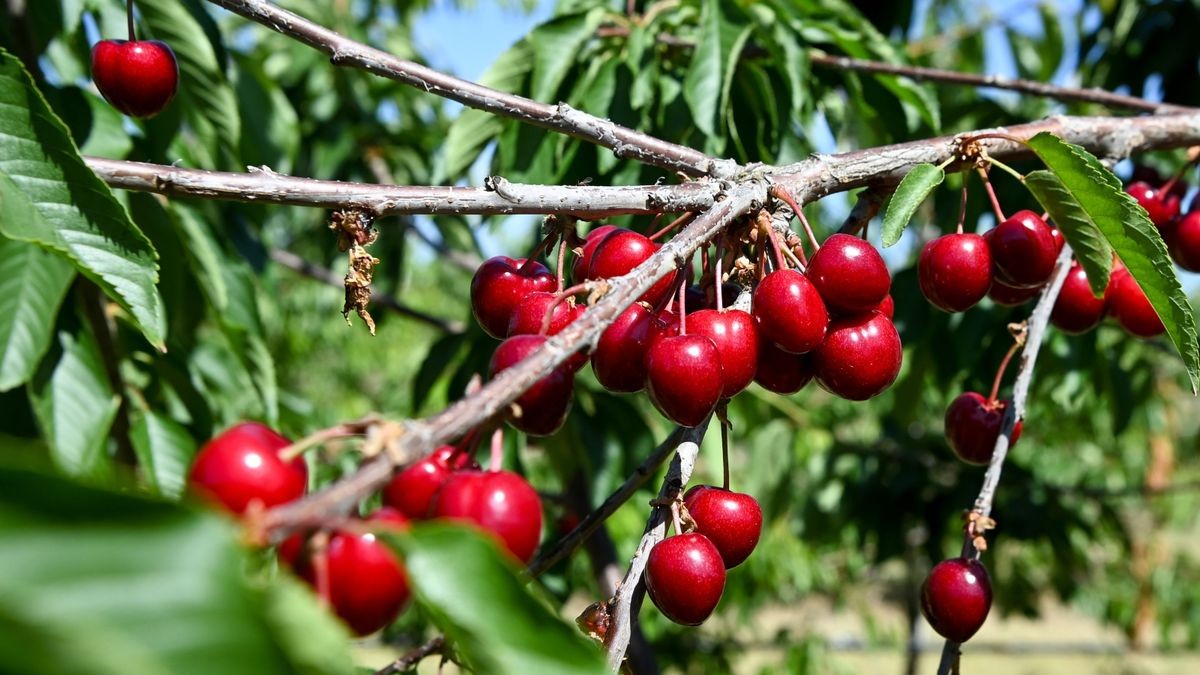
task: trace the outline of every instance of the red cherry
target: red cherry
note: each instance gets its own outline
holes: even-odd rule
[[[244,513],[251,504],[257,502],[265,509],[300,498],[304,494],[307,484],[307,468],[301,456],[285,463],[277,452],[291,444],[288,440],[264,425],[254,422],[243,422],[232,427],[209,441],[197,454],[188,476],[189,485],[199,494],[214,499],[236,514]]]
[[[988,297],[995,303],[1002,306],[1013,307],[1024,304],[1041,293],[1041,287],[1023,288],[1017,288],[1010,286],[997,277],[988,291]]]
[[[769,391],[786,395],[793,394],[804,388],[813,377],[812,354],[793,354],[785,352],[773,343],[760,336],[758,369],[754,380]]]
[[[746,388],[754,379],[758,364],[758,334],[755,320],[749,313],[736,309],[713,310],[705,309],[689,316],[687,326],[690,332],[710,338],[717,347],[722,376],[722,398],[730,398]]]
[[[538,494],[523,477],[507,471],[467,471],[452,473],[435,496],[431,515],[435,518],[444,518],[470,523],[495,536],[506,549],[520,562],[525,563],[531,560],[541,538],[542,524],[542,505]]]
[[[795,270],[781,269],[766,275],[754,290],[752,311],[762,335],[785,351],[800,354],[810,351],[820,344],[825,335],[829,317],[824,302],[816,288],[803,274]]]
[[[1123,266],[1113,270],[1109,285],[1105,295],[1111,313],[1128,332],[1142,338],[1154,337],[1165,332],[1165,327],[1145,294],[1127,269]]]
[[[666,538],[650,551],[644,574],[647,591],[652,601],[667,618],[679,624],[695,626],[700,624],[709,617],[721,598],[724,588],[726,575],[724,563],[715,545],[704,535],[694,532]]]
[[[521,415],[510,417],[508,421],[516,428],[530,435],[541,436],[550,435],[559,429],[565,421],[573,396],[574,372],[571,365],[564,363],[534,383],[516,401]],[[508,338],[498,346],[492,357],[489,368],[489,376],[493,377],[523,360],[543,346],[547,338],[539,335],[519,335]]]
[[[527,295],[515,306],[508,325],[508,335],[540,334],[547,313],[554,307],[547,335],[554,335],[558,333],[584,313],[585,306],[576,304],[570,300],[565,300],[555,305],[559,296],[554,292],[538,291]]]
[[[752,553],[760,538],[763,518],[760,504],[750,495],[712,486],[698,485],[686,491],[685,501],[688,511],[696,522],[698,532],[708,538],[718,550],[726,568],[730,569],[740,564]]]
[[[927,299],[935,306],[947,312],[961,312],[975,305],[986,295],[992,283],[991,257],[987,243],[981,235],[969,233],[959,233],[942,236],[927,243],[920,254],[918,268],[920,288]]]
[[[653,255],[660,246],[643,235],[629,230],[619,228],[608,233],[595,248],[589,268],[589,279],[604,279],[618,277],[628,273]],[[674,290],[677,274],[669,274],[658,282],[638,299],[656,307]]]
[[[433,497],[444,481],[455,471],[467,468],[479,468],[469,455],[453,446],[447,445],[438,448],[432,453],[414,462],[397,473],[383,490],[382,495],[384,504],[393,508],[410,519],[419,520],[427,517]]]
[[[665,309],[655,314],[648,330],[648,349],[664,338],[678,336],[680,326],[679,315],[668,309]]]
[[[878,312],[874,312],[836,319],[831,322],[825,341],[813,352],[815,373],[818,383],[827,391],[850,400],[866,400],[882,392],[893,383],[899,372],[902,360],[902,346],[898,333],[890,320]]]
[[[1180,213],[1180,197],[1176,194],[1169,192],[1164,193],[1161,189],[1156,188],[1145,182],[1135,181],[1126,187],[1126,192],[1135,198],[1139,204],[1146,210],[1150,219],[1160,230],[1165,227]]]
[[[590,278],[588,274],[593,256],[596,248],[609,233],[622,228],[607,224],[602,224],[589,231],[585,237],[584,244],[580,247],[581,253],[575,259],[572,266],[572,281],[577,284]]]
[[[558,286],[555,277],[539,262],[532,262],[526,267],[526,260],[498,256],[486,260],[476,271],[471,283],[470,294],[473,314],[483,329],[491,336],[500,339],[507,336],[509,324],[516,306],[528,295],[536,291],[552,292]]]
[[[146,118],[154,116],[166,107],[176,93],[179,74],[177,60],[172,50],[166,43],[158,41],[101,40],[94,45],[91,56],[91,69],[94,82],[105,99],[118,110],[129,115]]]
[[[1193,272],[1200,272],[1200,212],[1192,211],[1178,220],[1176,225],[1172,229],[1172,235],[1168,243],[1172,257],[1181,268]]]
[[[1040,216],[1032,211],[1023,210],[1014,214],[988,233],[987,239],[997,278],[1012,287],[1021,288],[1039,287],[1045,284],[1053,273],[1057,245],[1050,228]]]
[[[945,436],[953,452],[964,462],[977,465],[987,465],[991,460],[996,442],[1000,432],[1007,402],[998,400],[989,404],[986,398],[977,392],[966,392],[957,397],[948,408],[945,417]],[[1024,422],[1017,420],[1010,438],[1010,448],[1018,442]]]
[[[1086,273],[1078,262],[1073,262],[1052,311],[1050,319],[1053,324],[1062,331],[1073,334],[1084,333],[1096,327],[1106,314],[1107,302],[1104,297],[1096,298],[1092,293]]]
[[[713,340],[703,335],[689,334],[662,338],[651,345],[646,357],[647,389],[650,399],[662,414],[682,426],[693,427],[701,423],[715,408],[721,397],[723,389],[722,369],[719,352]]]
[[[874,308],[874,311],[878,311],[889,319],[894,319],[894,314],[895,314],[893,297],[890,294]]]
[[[806,271],[808,278],[819,292],[828,310],[835,314],[854,314],[872,310],[882,302],[889,293],[891,282],[890,275],[882,258],[877,250],[864,240],[850,235],[838,233],[829,237],[813,256]]]
[[[975,634],[986,620],[992,601],[992,591],[988,574],[982,563],[975,559],[953,558],[941,562],[933,568],[923,583],[921,591],[921,612],[935,631],[944,638],[959,643],[965,642]]]
[[[600,384],[609,391],[620,392],[636,392],[644,388],[646,375],[645,360],[650,341],[650,328],[656,317],[643,305],[636,303],[628,308],[601,334],[591,358],[593,371]]]

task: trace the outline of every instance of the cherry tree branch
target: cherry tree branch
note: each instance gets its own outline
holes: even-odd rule
[[[333,64],[358,68],[495,115],[514,119],[595,143],[611,150],[618,157],[631,159],[672,171],[681,171],[689,175],[723,177],[732,173],[737,165],[732,161],[711,158],[699,151],[662,140],[577,110],[564,103],[549,105],[444,74],[421,64],[401,59],[389,53],[352,40],[298,15],[261,0],[207,0],[217,5],[327,54]]]
[[[1072,252],[1070,245],[1065,245],[1056,262],[1055,271],[1029,318],[1027,332],[1010,403],[1006,408],[1002,424],[983,483],[972,510],[980,516],[987,517],[991,513],[994,499],[1016,422],[1024,417],[1026,404],[1038,355],[1049,321],[1051,313],[1071,266]],[[938,675],[949,675],[956,667],[959,656],[959,644],[951,640],[946,640],[938,670]],[[962,557],[979,557],[980,553],[975,547],[973,535],[969,530],[964,538]]]

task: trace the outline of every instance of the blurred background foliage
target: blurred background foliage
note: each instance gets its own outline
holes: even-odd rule
[[[524,255],[537,240],[537,223],[527,218],[426,217],[382,219],[375,288],[444,321],[424,322],[377,307],[378,337],[341,321],[342,290],[297,274],[296,259],[340,273],[345,263],[319,210],[116,194],[157,249],[168,324],[166,353],[153,349],[121,314],[96,316],[97,293],[81,277],[48,309],[54,336],[26,378],[9,378],[0,397],[0,442],[7,462],[47,466],[74,477],[105,484],[131,472],[143,490],[173,498],[194,448],[238,419],[261,419],[294,436],[375,411],[398,418],[428,415],[459,396],[497,344],[472,323],[466,294],[472,267],[487,254]],[[546,102],[560,101],[660,137],[746,162],[786,163],[816,153],[858,148],[1064,114],[1104,113],[1099,108],[820,68],[806,58],[813,51],[1114,89],[1183,104],[1199,104],[1196,50],[1178,38],[1200,32],[1200,6],[1192,0],[1065,2],[770,0],[671,0],[642,4],[628,17],[624,1],[563,0],[555,5],[509,3],[511,13],[539,10],[546,17],[487,68],[483,82]],[[916,612],[916,589],[929,566],[959,549],[961,512],[971,505],[984,472],[955,462],[942,437],[942,412],[958,392],[986,389],[1010,341],[1006,326],[1029,312],[986,304],[958,317],[937,312],[919,295],[913,265],[921,243],[955,224],[961,183],[954,176],[925,205],[899,245],[887,251],[906,363],[893,389],[866,404],[848,403],[814,388],[783,398],[753,387],[733,402],[733,485],[759,498],[767,514],[764,539],[752,559],[733,573],[717,617],[700,630],[681,629],[649,609],[641,616],[660,666],[678,672],[747,671],[752,649],[768,671],[826,672],[831,666],[828,635],[799,620],[764,623],[781,610],[817,599],[861,616],[865,644],[900,651],[911,641],[936,645]],[[488,172],[522,182],[624,184],[675,180],[660,170],[616,159],[605,149],[461,108],[395,83],[331,65],[313,50],[196,0],[139,3],[139,31],[171,43],[180,57],[182,91],[165,113],[145,123],[121,117],[100,98],[87,76],[90,43],[125,33],[123,0],[64,0],[1,8],[0,46],[20,57],[85,154],[223,170],[266,170],[329,179],[407,184],[477,183]],[[995,615],[1037,615],[1049,601],[1070,605],[1123,632],[1130,646],[1191,650],[1200,643],[1200,554],[1195,545],[1197,404],[1184,389],[1182,368],[1165,341],[1139,342],[1108,324],[1083,337],[1052,333],[1039,365],[1023,437],[1010,456],[994,512],[1000,524],[986,556],[997,593]],[[564,431],[545,441],[518,440],[508,458],[547,494],[548,541],[559,534],[554,523],[601,501],[670,430],[642,398],[612,395],[581,373],[576,404]],[[349,36],[416,61],[430,42],[452,51],[458,35],[415,35],[430,2],[281,0],[278,4]],[[641,494],[609,521],[598,544],[546,575],[543,587],[567,617],[600,595],[592,567],[623,566],[642,531],[647,501]],[[412,610],[384,638],[399,649],[430,633],[422,613]],[[822,232],[836,230],[852,199],[836,195],[808,209]],[[353,469],[355,456],[324,454],[318,485]],[[704,445],[700,479],[718,480],[721,454],[713,433]],[[1018,185],[1001,177],[996,188],[1009,211],[1034,204]],[[966,222],[985,230],[993,221],[975,181]],[[1181,152],[1135,158],[1169,176],[1185,161]],[[65,425],[80,430],[76,453],[49,438]],[[146,456],[170,459],[175,474],[149,471]],[[622,225],[648,229],[646,219],[626,219]]]

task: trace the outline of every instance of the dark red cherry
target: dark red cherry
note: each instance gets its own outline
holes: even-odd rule
[[[957,643],[963,643],[972,637],[985,622],[992,602],[992,590],[986,568],[977,559],[955,558],[942,561],[933,568],[922,585],[921,594],[921,611],[931,626],[940,636]]]
[[[758,369],[754,380],[769,391],[786,395],[793,394],[804,388],[813,377],[812,354],[794,354],[781,350],[778,346],[760,336]]]
[[[1118,268],[1114,267],[1108,288],[1105,295],[1111,313],[1128,332],[1136,336],[1145,338],[1157,336],[1165,332],[1165,327],[1149,300],[1131,274],[1123,266]]]
[[[1075,334],[1083,333],[1096,327],[1104,317],[1107,311],[1107,302],[1104,297],[1098,298],[1093,295],[1085,272],[1078,262],[1073,262],[1052,311],[1050,320],[1056,327],[1065,332]]]
[[[763,518],[760,504],[750,495],[712,486],[698,485],[686,491],[685,502],[689,513],[696,522],[698,532],[708,538],[718,550],[727,570],[735,567],[743,562],[752,553],[760,538]]]
[[[1172,229],[1172,235],[1168,243],[1172,257],[1181,268],[1193,272],[1200,272],[1200,211],[1193,211],[1180,218]]]
[[[645,361],[651,338],[650,329],[655,317],[642,303],[636,303],[625,310],[601,335],[591,356],[593,372],[601,385],[610,391],[619,392],[636,392],[644,388],[646,375]]]
[[[593,256],[596,248],[609,233],[622,228],[607,224],[602,224],[592,229],[585,237],[584,243],[580,248],[581,254],[575,257],[572,267],[572,281],[577,284],[590,278],[588,274]]]
[[[893,383],[899,372],[902,360],[902,345],[898,334],[890,319],[875,311],[867,313],[833,320],[822,344],[813,352],[815,373],[818,383],[829,392],[850,400],[866,400],[882,392]]]
[[[650,552],[644,574],[647,591],[652,601],[667,618],[679,624],[695,626],[706,620],[718,604],[724,589],[726,575],[725,566],[717,547],[703,534],[693,532],[670,537],[658,543]]]
[[[556,303],[559,296],[554,292],[537,291],[527,295],[515,306],[508,325],[508,335],[539,334],[547,314],[554,307],[547,335],[555,335],[583,314],[585,306],[575,304],[572,299]]]
[[[988,296],[992,301],[1001,306],[1014,307],[1024,304],[1041,293],[1042,287],[1022,288],[1016,288],[1008,285],[999,278],[995,278],[988,292]]]
[[[758,364],[758,336],[756,323],[753,317],[746,312],[736,309],[713,310],[705,309],[690,315],[687,320],[688,332],[709,337],[717,347],[722,375],[722,398],[730,398],[746,388],[754,379]]]
[[[608,233],[597,246],[594,251],[589,269],[589,279],[606,279],[621,276],[629,272],[649,258],[658,250],[659,245],[640,233],[619,228]],[[658,282],[638,299],[655,307],[674,291],[677,274],[669,274]]]
[[[829,317],[824,303],[815,286],[801,273],[795,270],[781,269],[766,275],[754,290],[752,311],[762,335],[785,351],[798,354],[809,352],[821,343],[825,335]]]
[[[1051,229],[1039,215],[1028,209],[1017,212],[990,231],[987,237],[996,277],[1008,285],[1017,288],[1041,287],[1049,280],[1054,268],[1057,246]]]
[[[511,416],[507,419],[514,427],[531,435],[540,436],[550,435],[559,429],[565,421],[573,397],[574,371],[569,363],[564,363],[533,384],[516,401],[520,414]],[[546,337],[538,335],[517,335],[507,339],[498,346],[492,357],[489,368],[489,374],[492,378],[504,370],[520,362],[545,345]]]
[[[279,451],[291,444],[288,440],[264,425],[254,422],[242,422],[228,429],[211,440],[199,451],[189,472],[188,483],[199,495],[218,501],[235,514],[244,513],[254,502],[266,509],[297,499],[303,495],[307,486],[307,468],[303,458],[298,457],[289,462],[280,458]]]
[[[721,397],[723,389],[722,369],[719,352],[713,341],[704,335],[690,334],[663,338],[652,344],[647,353],[646,362],[647,377],[646,384],[650,399],[662,414],[682,426],[693,427],[701,423],[715,408]]]
[[[819,292],[828,310],[835,314],[854,314],[872,310],[882,302],[889,293],[891,282],[890,275],[879,252],[865,240],[846,234],[838,233],[829,237],[813,256],[806,271],[807,277]]]
[[[164,109],[176,93],[179,73],[176,57],[168,45],[160,41],[101,40],[94,45],[91,56],[92,77],[99,91],[114,108],[126,114],[138,117],[152,117]]]
[[[1160,229],[1165,227],[1180,213],[1180,196],[1171,192],[1165,192],[1145,182],[1135,181],[1126,187],[1126,192],[1135,198],[1139,204],[1146,210],[1151,221]]]
[[[889,319],[894,319],[895,310],[893,297],[890,294],[874,308],[874,311],[878,311]]]
[[[648,341],[648,348],[665,338],[679,335],[680,322],[678,314],[671,310],[665,309],[655,314],[648,331],[649,336]]]
[[[479,266],[472,280],[470,291],[472,310],[476,319],[484,330],[493,337],[501,339],[507,336],[509,324],[514,310],[527,295],[537,291],[552,292],[557,286],[557,282],[544,265],[535,261],[526,266],[526,260],[499,256],[488,259]]]
[[[409,519],[418,520],[428,517],[433,496],[447,478],[455,471],[467,468],[479,468],[467,453],[459,450],[453,446],[446,445],[438,448],[432,453],[414,462],[397,473],[383,490],[382,495],[384,504],[395,509]]]
[[[958,233],[941,236],[928,242],[920,254],[918,266],[919,284],[924,295],[934,306],[947,312],[961,312],[973,306],[985,297],[992,283],[991,258],[987,243],[981,235],[970,233]]]
[[[985,397],[976,392],[966,392],[957,397],[948,408],[945,417],[945,436],[952,450],[964,462],[977,465],[987,465],[991,460],[996,442],[999,436],[1007,403],[999,400],[989,403]],[[1010,438],[1010,448],[1018,442],[1024,423],[1018,419]]]
[[[445,482],[435,496],[431,515],[435,518],[451,519],[470,523],[495,536],[516,559],[523,563],[529,562],[537,548],[542,532],[542,506],[538,494],[522,476],[506,471],[467,471],[454,472]]]

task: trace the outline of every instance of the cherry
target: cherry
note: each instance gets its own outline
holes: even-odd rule
[[[428,517],[431,502],[435,494],[445,480],[455,471],[467,468],[479,468],[467,453],[449,445],[439,447],[432,453],[412,463],[396,474],[382,491],[383,504],[394,509],[410,519],[418,520]]]
[[[650,346],[646,356],[647,388],[650,399],[663,415],[682,426],[693,427],[699,424],[713,412],[722,395],[724,385],[719,351],[713,340],[704,335],[690,334],[661,338]]]
[[[655,317],[643,304],[635,303],[625,310],[601,335],[591,356],[592,369],[597,379],[604,388],[616,392],[636,392],[644,388],[646,376],[645,360],[651,337],[650,330]]]
[[[815,374],[819,384],[829,392],[850,400],[866,400],[880,393],[893,383],[899,372],[902,360],[902,346],[898,333],[890,320],[879,312],[873,312],[837,319],[831,322],[825,341],[813,352]]]
[[[1157,336],[1165,332],[1165,327],[1149,300],[1131,274],[1123,266],[1113,270],[1109,286],[1105,294],[1111,313],[1128,332],[1136,336],[1145,338]]]
[[[597,247],[608,234],[616,230],[623,229],[609,224],[602,224],[592,229],[585,237],[584,243],[580,248],[580,254],[575,259],[572,266],[572,281],[577,284],[590,278],[588,275],[592,258]]]
[[[568,413],[573,395],[574,373],[573,367],[569,362],[563,364],[532,384],[516,401],[520,414],[509,418],[509,422],[517,429],[531,435],[544,436],[552,434],[562,426]],[[543,346],[547,339],[540,335],[517,335],[504,340],[493,354],[489,368],[489,375],[493,377],[523,360]]]
[[[299,457],[287,462],[279,457],[279,451],[290,445],[289,441],[266,426],[255,422],[242,422],[228,429],[211,440],[199,451],[189,472],[188,483],[198,494],[215,500],[237,515],[243,513],[255,502],[265,509],[297,499],[304,494],[307,484],[307,468],[303,458]]]
[[[773,343],[760,336],[759,359],[755,381],[769,391],[786,395],[793,394],[803,389],[813,377],[812,354],[793,354],[785,352]]]
[[[1172,229],[1172,235],[1168,243],[1172,257],[1181,268],[1193,272],[1200,272],[1200,211],[1192,211],[1178,220],[1176,225]]]
[[[101,40],[94,45],[91,55],[92,77],[99,91],[114,108],[128,115],[145,118],[152,117],[164,109],[176,93],[179,73],[177,61],[172,49],[164,42],[153,40]]]
[[[1156,188],[1146,182],[1136,181],[1127,186],[1125,191],[1136,199],[1139,204],[1146,210],[1150,219],[1160,230],[1166,227],[1180,212],[1180,197],[1172,192],[1164,193],[1160,188]]]
[[[1028,210],[1021,210],[1002,222],[986,235],[997,278],[1010,286],[1017,288],[1040,287],[1048,281],[1054,270],[1057,244],[1050,228],[1040,215]]]
[[[966,558],[953,558],[941,562],[933,568],[923,583],[921,591],[921,611],[933,629],[941,636],[956,643],[963,643],[972,637],[984,623],[989,612],[992,600],[992,590],[986,569],[979,560]]]
[[[648,348],[665,338],[679,336],[680,326],[679,315],[669,308],[666,308],[656,314],[650,324],[648,331]]]
[[[889,319],[893,319],[895,312],[893,297],[889,294],[877,306],[873,308],[874,311],[878,311],[885,315]]]
[[[556,280],[542,263],[510,258],[503,256],[487,259],[476,271],[471,283],[470,294],[473,314],[483,329],[491,336],[500,339],[507,337],[509,324],[515,308],[529,294],[538,291],[552,292],[557,286]]]
[[[757,321],[760,333],[784,351],[800,354],[810,351],[820,344],[824,337],[828,323],[828,314],[820,293],[805,275],[795,270],[781,269],[765,275],[754,291],[752,313]]]
[[[889,293],[891,282],[890,275],[880,254],[865,240],[846,234],[838,233],[829,237],[820,247],[810,260],[806,275],[819,292],[830,312],[837,314],[853,314],[872,310],[882,302]]]
[[[987,465],[991,460],[996,442],[1000,433],[1007,402],[998,400],[990,401],[977,392],[965,392],[956,398],[948,408],[945,417],[945,436],[953,452],[964,462],[977,465]],[[1010,449],[1018,442],[1024,422],[1017,420],[1010,438]]]
[[[649,258],[658,250],[659,245],[640,233],[620,228],[608,233],[594,249],[588,275],[589,279],[603,279],[621,276],[629,272]],[[639,299],[655,307],[674,290],[677,274],[670,274],[657,282],[645,293]]]
[[[752,553],[760,538],[763,518],[760,505],[752,496],[713,486],[696,485],[685,493],[685,504],[697,527],[696,531],[708,538],[718,550],[726,568],[730,569],[740,564]]]
[[[947,312],[961,312],[975,305],[986,295],[992,283],[992,261],[987,243],[981,235],[970,233],[959,233],[942,236],[927,243],[920,254],[918,268],[920,288],[927,299],[935,306]]]
[[[537,548],[542,532],[542,505],[538,494],[523,477],[507,471],[485,471],[467,470],[454,473],[445,482],[435,496],[431,513],[432,517],[449,519],[470,523],[495,536],[508,552],[523,564],[529,562]]]
[[[1060,294],[1056,299],[1050,319],[1056,327],[1067,333],[1080,334],[1095,328],[1105,316],[1107,309],[1107,302],[1105,298],[1096,298],[1093,294],[1085,271],[1076,260],[1072,265],[1063,284]]]
[[[667,618],[679,624],[695,626],[700,624],[709,617],[721,598],[726,580],[725,565],[716,546],[704,535],[694,532],[670,537],[655,545],[649,554],[644,574],[647,591],[652,601]]]
[[[508,324],[507,335],[540,334],[547,313],[554,307],[547,335],[557,334],[584,313],[586,307],[567,300],[557,303],[558,295],[552,292],[538,291],[527,294],[514,308]]]
[[[710,338],[717,348],[721,370],[722,398],[730,398],[746,388],[753,381],[758,365],[758,334],[755,320],[749,313],[736,309],[726,309],[722,310],[704,309],[688,316],[688,331]]]
[[[1014,307],[1024,304],[1041,293],[1041,287],[1023,288],[1016,288],[1008,285],[999,278],[995,278],[988,292],[988,297],[995,303],[1002,306]]]

